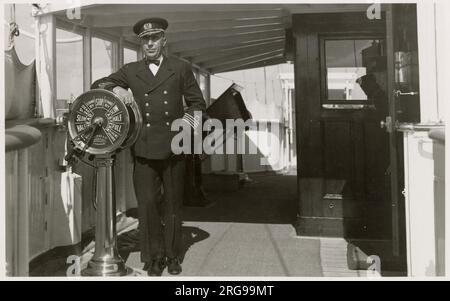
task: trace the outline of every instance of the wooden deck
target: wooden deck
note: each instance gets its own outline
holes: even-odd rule
[[[212,202],[207,207],[184,207],[183,239],[185,247],[183,251],[183,273],[177,277],[361,277],[379,276],[378,273],[350,269],[348,264],[347,241],[341,238],[300,237],[296,235],[294,227],[296,199],[296,174],[277,175],[273,174],[250,175],[252,181],[237,191],[215,193],[211,191],[208,195]],[[132,246],[127,252],[122,249],[121,253],[129,267],[133,268],[136,276],[146,276],[146,272],[142,270],[143,265],[140,261],[139,246]],[[127,234],[132,234],[138,223],[136,219],[129,228],[124,229],[119,237],[119,245],[126,245]],[[164,271],[163,276],[173,277]],[[90,257],[88,252],[84,262]]]

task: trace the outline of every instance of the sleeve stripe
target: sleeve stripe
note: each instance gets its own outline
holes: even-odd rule
[[[184,118],[188,118],[190,120],[194,121],[194,118],[189,114],[185,113],[183,117]]]
[[[190,119],[187,114],[184,115],[182,119],[186,122],[193,128],[194,128],[194,125],[193,120]]]
[[[183,118],[182,120],[187,123],[191,128],[192,126],[187,120]]]
[[[183,117],[183,121],[184,120],[194,129],[195,129],[200,125],[200,121],[199,123],[198,118],[194,118],[191,114],[185,113]]]

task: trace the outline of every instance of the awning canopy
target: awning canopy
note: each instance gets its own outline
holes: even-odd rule
[[[370,4],[97,4],[82,6],[80,14],[81,19],[68,19],[66,8],[53,6],[45,14],[52,13],[62,20],[94,29],[98,31],[121,37],[130,42],[139,43],[131,28],[136,21],[147,17],[155,16],[166,18],[170,24],[167,31],[169,53],[188,60],[202,69],[212,74],[222,72],[253,68],[286,62],[286,30],[291,28],[292,14],[362,11],[366,11]]]

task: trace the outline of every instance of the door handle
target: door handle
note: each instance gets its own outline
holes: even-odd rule
[[[392,118],[389,116],[387,116],[385,121],[380,121],[380,126],[381,128],[385,128],[386,132],[391,133],[393,129],[392,126]]]
[[[400,90],[394,90],[393,92],[395,97],[404,96],[412,96],[417,95],[420,93],[418,92],[403,92]]]

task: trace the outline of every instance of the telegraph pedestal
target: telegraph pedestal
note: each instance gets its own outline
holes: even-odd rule
[[[96,218],[95,241],[95,252],[86,269],[82,273],[83,276],[122,276],[132,273],[131,269],[126,267],[123,260],[118,253],[117,244],[116,215],[114,177],[113,168],[115,159],[111,156],[99,156],[94,159],[94,164],[97,169],[96,182]]]

